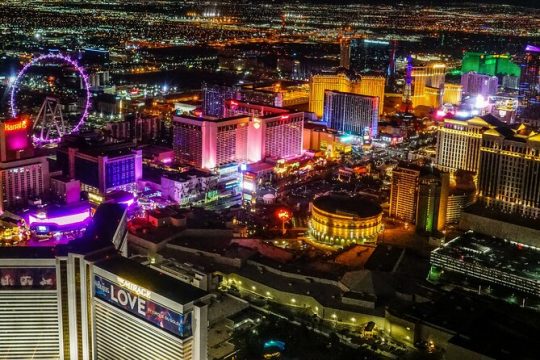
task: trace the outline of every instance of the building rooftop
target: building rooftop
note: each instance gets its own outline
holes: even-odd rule
[[[537,230],[540,230],[540,219],[536,219],[524,217],[503,212],[493,208],[488,208],[477,202],[471,205],[464,209],[464,212],[483,217],[494,219],[499,221],[513,224]]]
[[[112,241],[115,234],[126,211],[126,205],[114,203],[103,203],[98,207],[91,223],[82,238],[96,240],[105,240]]]
[[[433,254],[452,257],[466,263],[472,263],[490,269],[494,269],[524,278],[540,281],[540,251],[524,245],[470,231],[450,241],[443,246],[433,251]]]
[[[443,294],[433,301],[414,304],[401,309],[390,307],[389,312],[417,323],[423,323],[442,330],[447,333],[454,334],[449,340],[450,343],[469,349],[494,359],[532,359],[537,357],[536,337],[531,335],[540,332],[540,321],[538,313],[502,302],[498,302],[471,293],[458,290]]]
[[[95,266],[105,270],[142,287],[183,305],[199,300],[209,294],[202,290],[163,273],[141,264],[133,260],[122,257],[113,257],[96,263]]]
[[[316,198],[313,202],[313,206],[319,209],[330,213],[346,215],[358,217],[370,217],[378,215],[382,213],[382,208],[374,202],[363,197],[357,196],[352,197],[346,194],[330,193],[332,194],[323,195]]]
[[[142,148],[142,153],[144,158],[152,158],[159,155],[163,153],[171,152],[174,150],[172,149],[164,146],[152,145],[147,145]]]
[[[182,172],[169,170],[152,166],[143,165],[143,179],[159,184],[161,183],[161,178],[165,177],[169,179],[177,181],[182,182],[188,181],[192,176],[199,177],[210,177],[215,176],[209,172],[190,167],[187,171]]]
[[[176,121],[180,121],[182,119],[186,119],[191,120],[198,121],[202,123],[203,121],[210,122],[223,122],[240,119],[249,118],[249,115],[238,115],[227,117],[222,118],[208,117],[200,117],[188,115],[177,115],[173,117],[173,124],[175,120]]]

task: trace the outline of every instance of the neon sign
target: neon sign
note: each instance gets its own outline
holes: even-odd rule
[[[150,298],[151,293],[152,292],[136,284],[129,282],[129,281],[119,277],[117,277],[117,279],[122,287],[124,287],[130,290],[136,294],[140,296],[142,296],[146,298]]]
[[[6,132],[9,132],[14,131],[27,129],[29,126],[29,120],[25,118],[24,119],[13,122],[5,122],[4,124],[4,128]]]
[[[284,209],[280,209],[279,211],[278,209],[277,216],[278,218],[283,221],[286,221],[290,219],[290,212],[288,210]]]

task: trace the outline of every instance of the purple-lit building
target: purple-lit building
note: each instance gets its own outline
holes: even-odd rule
[[[91,297],[93,293],[92,268],[94,262],[116,256],[121,247],[115,238],[126,238],[126,208],[115,204],[102,204],[97,210],[93,219],[88,219],[88,229],[82,238],[64,237],[53,237],[39,241],[34,240],[1,248],[0,255],[0,300],[3,304],[0,310],[0,324],[17,331],[0,331],[0,354],[9,354],[9,359],[91,359],[92,334],[95,322],[92,316]],[[40,221],[45,220],[56,223],[67,223],[73,220],[76,225],[80,219],[89,217],[89,207],[51,208],[37,220],[38,214],[31,221]],[[31,226],[43,226],[38,222],[33,222]],[[119,334],[120,339],[129,334]]]
[[[81,182],[81,189],[90,193],[99,194],[103,194],[115,190],[125,190],[130,191],[135,189],[137,181],[142,178],[142,151],[135,148],[132,143],[118,143],[114,144],[96,144],[92,146],[78,147],[71,145],[60,147],[57,152],[57,158],[60,166],[64,174]]]
[[[473,72],[464,73],[461,77],[461,84],[463,89],[463,93],[469,95],[473,96],[480,95],[486,98],[490,96],[496,95],[498,86],[498,78],[495,76],[486,75]]]
[[[45,156],[34,156],[34,150],[30,133],[30,129],[32,128],[30,119],[26,117],[20,117],[3,122],[0,122],[0,213],[7,209],[26,206],[28,201],[33,198],[41,196],[49,188],[49,165]]]
[[[60,232],[74,230],[79,230],[87,226],[91,218],[90,204],[83,202],[70,205],[60,206],[49,205],[48,207],[42,208],[32,211],[28,215],[28,219],[27,223],[31,230],[35,231],[38,234],[47,234],[58,231]]]
[[[525,57],[521,67],[522,69],[520,82],[524,84],[530,88],[537,88],[540,84],[540,47],[532,45],[527,45],[525,51]]]

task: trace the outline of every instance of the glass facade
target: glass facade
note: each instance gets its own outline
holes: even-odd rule
[[[115,160],[110,160],[105,164],[106,178],[105,182],[107,189],[128,184],[135,182],[135,160],[132,156],[128,158],[126,158]]]

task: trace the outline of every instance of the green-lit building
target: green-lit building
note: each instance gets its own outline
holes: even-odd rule
[[[509,75],[518,77],[521,75],[521,71],[520,67],[511,61],[510,55],[506,54],[489,54],[470,52],[466,52],[463,58],[461,72],[465,73],[473,71],[478,73],[492,76],[503,75]]]

